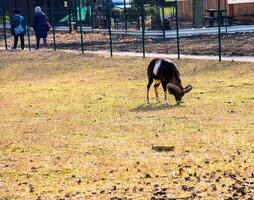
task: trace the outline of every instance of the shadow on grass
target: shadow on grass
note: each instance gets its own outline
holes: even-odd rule
[[[132,112],[143,112],[156,111],[167,110],[179,107],[185,107],[182,105],[168,105],[167,107],[167,105],[155,103],[156,104],[143,104],[136,107],[130,110]]]

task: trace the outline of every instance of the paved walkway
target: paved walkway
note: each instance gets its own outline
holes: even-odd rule
[[[245,56],[239,57],[241,56],[235,56],[229,57],[223,56],[222,59],[222,61],[226,61],[245,62],[253,62],[254,64],[254,56]],[[188,55],[182,54],[179,56],[183,59],[188,59],[207,60],[218,60],[219,58],[218,56],[200,55]],[[147,53],[144,55],[148,58],[160,58],[177,59],[179,55],[175,54],[165,54],[159,53],[161,54],[155,53]],[[131,57],[143,57],[143,54],[141,53],[125,52],[113,52],[113,56],[117,56],[126,57],[126,56]],[[109,55],[110,57],[110,52],[108,51],[84,51],[85,54],[90,54],[105,55]],[[77,50],[63,50],[59,49],[56,51],[59,51],[76,54],[81,54],[81,52]],[[5,48],[1,47],[0,46],[0,51],[5,51]],[[8,51],[12,52],[11,51],[15,52],[17,50],[10,50],[10,49]],[[28,51],[28,49],[25,50]]]
[[[243,56],[241,57],[235,56],[231,57],[222,57],[222,61],[226,61],[245,62],[253,62],[254,64],[254,55],[253,57],[249,56]],[[219,58],[218,56],[192,55],[186,55],[182,54],[179,56],[183,59],[189,59],[208,60],[219,60]],[[163,58],[174,59],[178,58],[178,55],[176,54],[170,54],[146,53],[145,56],[149,58],[154,58],[159,57]],[[124,52],[113,52],[113,56],[120,56],[139,57],[143,57],[143,55],[142,53]],[[93,54],[106,55],[110,55],[109,51],[86,51],[83,53]],[[62,51],[70,53],[80,53],[80,51],[64,50],[62,50]]]

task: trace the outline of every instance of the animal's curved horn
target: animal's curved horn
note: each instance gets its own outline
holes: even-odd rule
[[[185,94],[191,91],[193,87],[191,86],[193,85],[190,85],[186,86],[183,90],[184,95]]]
[[[166,87],[168,89],[173,89],[175,91],[180,94],[184,92],[177,86],[173,84],[169,83],[168,83]]]

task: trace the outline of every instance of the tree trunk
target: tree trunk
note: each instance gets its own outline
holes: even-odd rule
[[[162,24],[161,19],[159,14],[155,14],[157,15],[151,17],[151,29],[154,30],[161,30],[162,28]]]

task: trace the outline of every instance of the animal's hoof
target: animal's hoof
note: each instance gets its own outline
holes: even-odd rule
[[[169,103],[165,103],[164,105],[165,107],[169,107]]]

